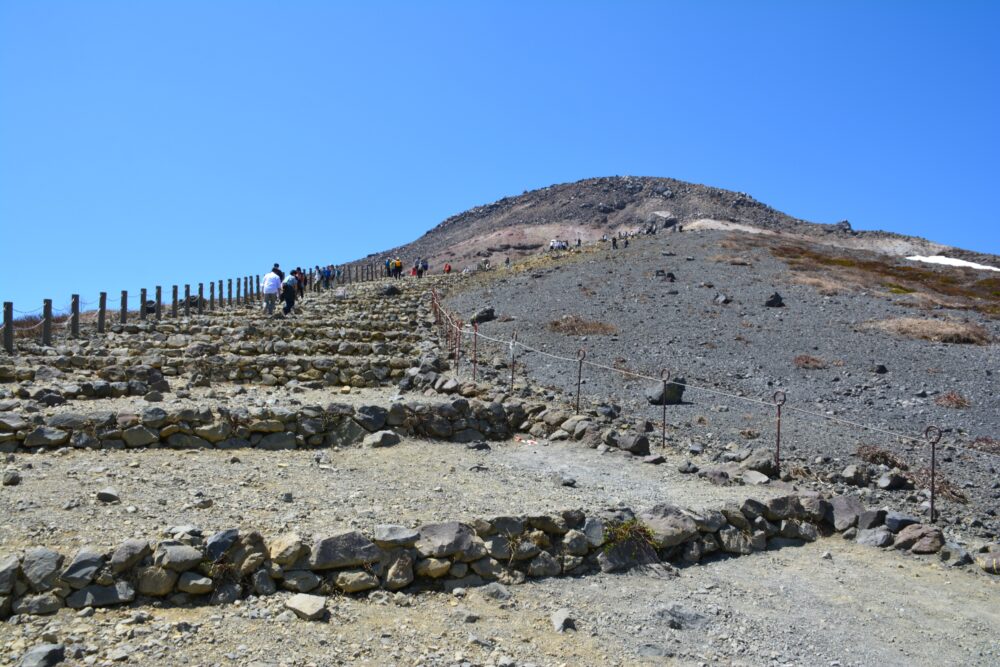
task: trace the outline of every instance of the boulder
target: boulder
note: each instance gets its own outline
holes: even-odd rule
[[[58,572],[63,560],[63,556],[56,552],[43,547],[35,547],[26,551],[21,564],[21,573],[33,591],[40,592],[48,591],[54,587],[58,576]]]
[[[152,556],[154,564],[176,572],[180,572],[192,569],[202,561],[203,555],[198,549],[178,542],[161,542]]]
[[[24,443],[24,447],[59,446],[64,444],[68,441],[70,436],[69,432],[54,428],[43,426],[35,429],[26,436]]]
[[[847,529],[856,525],[859,515],[866,510],[863,505],[857,497],[846,495],[834,496],[830,501],[829,500],[834,527],[838,532],[842,532]]]
[[[416,530],[397,525],[385,524],[375,526],[373,540],[379,546],[385,548],[413,546],[418,541],[420,535]]]
[[[43,615],[55,613],[62,608],[64,604],[62,599],[53,593],[43,593],[35,595],[26,595],[14,601],[12,608],[13,614]]]
[[[628,433],[619,437],[618,447],[623,450],[627,451],[637,456],[646,456],[650,454],[649,443],[647,436],[635,433]]]
[[[210,593],[214,587],[214,583],[212,579],[208,577],[192,571],[182,572],[177,582],[177,589],[183,592],[194,595],[200,595]]]
[[[336,586],[346,593],[354,593],[379,587],[379,580],[373,574],[364,570],[350,570],[348,571],[342,571],[337,573],[335,581]]]
[[[420,536],[415,546],[421,556],[438,558],[448,556],[467,551],[471,548],[474,532],[470,526],[456,522],[444,522],[446,523],[429,524],[422,526],[418,529]]]
[[[78,609],[86,607],[97,607],[110,606],[132,602],[135,597],[135,590],[128,581],[118,581],[111,585],[89,585],[70,594],[66,600],[66,605],[71,608]]]
[[[280,565],[289,565],[295,562],[302,554],[304,547],[302,540],[298,534],[294,533],[288,533],[280,536],[271,542],[269,549],[269,555],[271,560]]]
[[[944,544],[944,538],[941,530],[937,527],[918,523],[908,525],[900,530],[894,541],[894,547],[898,549],[908,549],[915,554],[929,554],[938,552]]]
[[[869,546],[882,548],[891,546],[893,543],[893,535],[884,525],[876,528],[858,531],[856,540],[858,544]]]
[[[177,572],[166,568],[154,565],[155,566],[144,567],[138,568],[137,577],[138,590],[140,594],[161,597],[170,594],[179,576]]]
[[[80,549],[60,576],[61,580],[67,583],[74,589],[80,589],[90,584],[96,574],[103,564],[104,559],[102,554],[92,549],[85,547]]]
[[[24,654],[19,663],[19,667],[52,667],[65,661],[65,647],[61,644],[44,643],[35,646],[30,649]]]
[[[530,563],[528,569],[529,576],[535,577],[558,576],[561,572],[561,566],[557,560],[550,554],[545,551],[541,551]]]
[[[326,597],[301,593],[291,597],[285,601],[285,607],[293,612],[300,618],[307,620],[317,620],[323,617],[325,611]]]
[[[784,307],[783,299],[779,293],[775,292],[766,300],[764,305],[771,308]]]
[[[129,569],[151,553],[149,542],[141,539],[128,539],[119,546],[112,555],[110,562],[110,568],[113,574],[118,574]]]
[[[492,307],[484,307],[477,311],[470,319],[470,323],[479,324],[486,322],[491,321],[496,319],[495,309]]]
[[[686,386],[686,380],[682,377],[673,377],[666,385],[666,390],[664,390],[664,382],[659,382],[646,388],[645,395],[646,399],[649,404],[658,406],[667,405],[678,405],[683,403],[682,397]]]
[[[912,516],[899,512],[891,511],[886,513],[884,521],[886,527],[892,532],[897,533],[907,526],[919,523],[918,519]]]
[[[381,430],[366,436],[363,441],[363,446],[372,448],[381,447],[386,447],[398,444],[401,440],[399,435],[390,430]]]
[[[359,531],[348,531],[330,537],[320,538],[315,541],[309,560],[309,568],[315,571],[348,567],[354,567],[378,561],[382,554],[378,547]]]
[[[659,504],[637,515],[639,520],[649,530],[653,541],[657,548],[669,548],[680,544],[698,535],[697,525],[693,518],[678,507],[668,504]]]

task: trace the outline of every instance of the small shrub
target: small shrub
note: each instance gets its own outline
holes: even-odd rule
[[[962,344],[989,345],[992,339],[988,331],[978,324],[951,320],[943,320],[912,318],[896,318],[869,323],[871,327],[884,331],[912,338],[928,340],[934,342]]]
[[[1000,455],[1000,439],[985,436],[977,438],[967,446],[971,449]]]
[[[901,470],[905,471],[909,469],[908,464],[893,453],[877,447],[873,445],[860,444],[855,453],[860,459],[868,463],[876,465],[884,465]]]
[[[603,548],[606,553],[620,547],[631,548],[631,556],[637,558],[641,555],[654,557],[658,560],[655,540],[649,527],[636,518],[618,522],[609,522],[605,527],[604,537],[605,541]]]
[[[551,331],[568,335],[610,335],[617,334],[619,330],[615,326],[605,322],[587,320],[584,318],[574,315],[568,315],[556,320],[550,321],[547,326]]]
[[[960,409],[967,408],[972,404],[963,396],[957,392],[953,391],[950,391],[939,396],[935,399],[935,403],[940,406],[949,408]]]
[[[946,499],[963,504],[968,504],[968,496],[963,492],[944,476],[939,468],[936,472],[935,477],[935,487],[937,495]],[[926,467],[914,472],[905,475],[914,485],[917,488],[930,488],[930,468]]]
[[[799,355],[794,358],[793,362],[796,367],[800,369],[815,370],[828,368],[825,361],[819,358],[809,355]]]

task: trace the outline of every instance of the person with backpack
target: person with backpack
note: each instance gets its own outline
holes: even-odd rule
[[[282,280],[281,287],[281,295],[284,302],[283,310],[283,314],[287,316],[294,308],[299,285],[298,279],[294,273],[290,273]]]
[[[450,264],[446,262],[444,265],[444,272],[446,275],[450,274],[452,268]]]

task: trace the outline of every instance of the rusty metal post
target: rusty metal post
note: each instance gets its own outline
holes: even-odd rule
[[[80,307],[80,298],[78,294],[73,294],[71,297],[71,304],[70,335],[74,338],[79,337]]]
[[[472,369],[473,367],[472,377],[474,383],[477,379],[478,351],[478,323],[473,322],[473,362]]]
[[[141,288],[140,293],[140,301],[139,318],[141,321],[147,319],[147,309],[146,305],[147,299],[147,292],[146,288]]]
[[[517,331],[515,330],[512,335],[512,338],[510,344],[510,393],[513,393],[514,386],[515,370],[516,361],[515,358],[515,350],[517,343]]]
[[[779,390],[775,392],[772,399],[777,408],[776,423],[776,438],[775,461],[775,465],[778,477],[780,478],[780,457],[781,435],[781,417],[782,407],[786,400],[786,396],[784,392]]]
[[[576,414],[580,414],[580,402],[582,378],[582,371],[584,360],[586,357],[586,350],[582,348],[577,352],[578,366],[577,391],[576,394]]]
[[[128,298],[128,294],[127,290],[121,290],[120,313],[120,324],[126,324],[127,322]]]
[[[155,309],[155,318],[157,321],[161,320],[162,314],[162,286],[156,286],[155,291],[156,298]]]
[[[8,354],[14,355],[14,335],[13,312],[13,302],[4,302],[3,307],[3,316],[4,320],[3,329],[3,344],[4,348]]]
[[[668,369],[665,368],[661,370],[661,378],[663,385],[662,418],[661,435],[662,439],[661,444],[662,449],[666,447],[666,409],[667,401],[668,379],[670,374]]]
[[[106,313],[107,293],[102,291],[99,295],[99,302],[97,327],[98,333],[105,333]]]
[[[42,344],[46,346],[51,346],[52,342],[52,299],[43,299],[43,314],[42,337]]]
[[[931,449],[930,497],[930,522],[935,524],[937,516],[935,508],[936,490],[936,447],[942,436],[941,430],[937,427],[932,425],[926,428],[924,432],[925,439],[930,443]]]
[[[459,374],[460,370],[462,337],[464,325],[459,325],[456,319],[456,376]]]

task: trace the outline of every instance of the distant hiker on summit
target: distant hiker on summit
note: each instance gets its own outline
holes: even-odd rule
[[[281,294],[284,301],[283,314],[287,316],[294,308],[297,293],[299,285],[298,280],[294,273],[290,273],[281,281]]]
[[[264,311],[269,315],[273,314],[276,303],[281,291],[282,278],[278,273],[280,270],[276,263],[273,269],[262,278],[262,291],[264,299]]]

